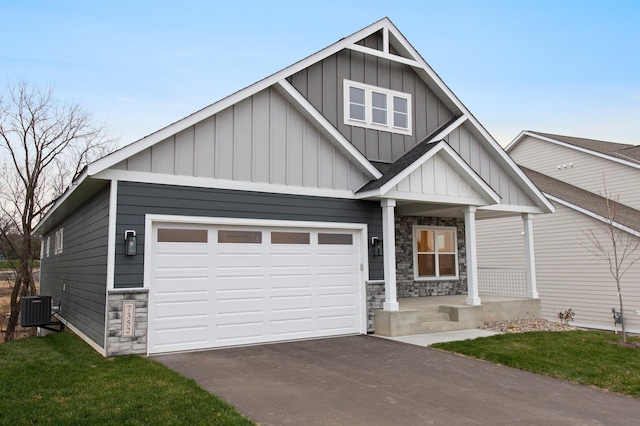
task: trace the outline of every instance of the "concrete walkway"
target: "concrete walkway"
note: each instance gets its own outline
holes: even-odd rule
[[[479,329],[466,329],[464,330],[460,330],[434,333],[399,336],[391,337],[374,335],[374,336],[386,339],[415,345],[425,347],[437,343],[466,340],[495,335],[501,333]]]
[[[262,425],[415,425],[426,424],[449,425],[636,425],[640,416],[640,401],[619,395],[432,349],[369,336],[345,337],[157,356],[153,358],[197,382],[203,387],[234,405],[245,415]]]

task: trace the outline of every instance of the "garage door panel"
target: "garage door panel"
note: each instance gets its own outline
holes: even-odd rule
[[[358,280],[360,276],[359,249],[355,242],[359,240],[352,231],[339,230],[335,231],[276,227],[259,230],[253,227],[247,231],[263,234],[259,244],[236,239],[220,243],[213,241],[196,248],[191,244],[163,242],[152,247],[152,284],[150,290],[149,353],[217,347],[356,333],[360,331],[361,304]],[[325,240],[318,245],[319,232],[353,235],[347,239]],[[220,230],[239,230],[241,226],[208,225],[209,235],[219,235]],[[279,233],[273,244],[270,234]],[[294,233],[306,234],[302,239]],[[285,240],[299,242],[283,244]]]
[[[216,293],[221,295],[236,291],[240,292],[244,291],[246,292],[257,291],[261,292],[263,289],[263,274],[257,275],[233,276],[225,276],[217,275],[215,281]]]
[[[209,310],[210,306],[208,299],[200,300],[189,300],[165,302],[158,301],[156,304],[156,319],[174,319],[178,321],[187,320],[191,317],[198,317],[207,318],[209,315]]]
[[[204,276],[190,277],[182,277],[178,276],[174,277],[159,277],[155,279],[156,289],[156,295],[161,296],[175,296],[189,293],[194,294],[203,293],[207,293],[209,288],[210,282],[209,275]]]
[[[325,316],[319,315],[318,322],[318,330],[322,332],[339,332],[353,329],[356,323],[356,316],[352,314],[336,315],[329,315]]]
[[[171,270],[184,271],[193,269],[206,270],[208,269],[208,258],[209,256],[207,252],[185,252],[187,253],[170,252],[164,253],[160,252],[156,252],[156,269],[158,272]]]
[[[298,296],[291,296],[279,297],[275,296],[271,297],[270,304],[270,310],[275,313],[284,311],[291,312],[301,310],[311,311],[313,306],[313,299],[311,295],[300,295]]]
[[[312,270],[313,254],[310,252],[301,252],[287,251],[285,252],[273,253],[269,255],[269,263],[271,267],[277,270],[280,269],[299,268],[307,270]]]
[[[317,257],[318,265],[321,268],[330,268],[343,267],[348,269],[352,269],[354,264],[357,264],[356,258],[353,252],[341,251],[337,251],[329,253],[319,253]]]
[[[221,324],[216,327],[216,340],[223,341],[231,341],[229,340],[238,341],[246,340],[255,341],[261,341],[263,334],[263,322],[260,320],[256,321],[257,320],[249,320],[230,323]]]
[[[313,323],[312,319],[307,317],[308,318],[304,318],[281,320],[275,320],[271,321],[271,336],[275,338],[280,337],[286,337],[290,339],[295,338],[311,337],[313,333],[312,329]]]
[[[254,269],[262,269],[264,254],[258,251],[254,252],[243,252],[236,249],[232,252],[220,253],[216,254],[216,261],[217,269],[221,271],[225,270],[234,271],[240,271]]]
[[[207,326],[197,326],[195,327],[184,327],[168,329],[162,329],[156,330],[154,334],[155,340],[154,344],[158,349],[168,351],[195,349],[207,344],[206,334],[207,336]]]
[[[290,274],[286,275],[274,274],[269,274],[270,282],[270,290],[279,293],[283,293],[290,292],[294,293],[301,292],[308,292],[312,289],[313,275],[311,274]]]

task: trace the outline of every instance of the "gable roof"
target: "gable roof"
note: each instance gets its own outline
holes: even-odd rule
[[[535,137],[539,139],[558,144],[592,154],[595,154],[616,161],[622,161],[630,163],[635,166],[640,166],[640,145],[636,146],[632,145],[606,141],[591,139],[566,136],[528,130],[520,133],[505,149],[508,152],[516,146],[521,141],[528,136]]]
[[[350,160],[366,175],[373,179],[381,178],[384,174],[377,168],[345,138],[303,97],[296,91],[286,79],[294,74],[343,50],[348,49],[410,66],[423,81],[450,110],[455,118],[431,140],[440,140],[464,123],[468,123],[495,154],[499,165],[521,185],[524,190],[542,211],[548,212],[553,211],[553,207],[530,181],[514,162],[447,86],[388,18],[384,18],[348,36],[308,57],[216,102],[125,147],[88,165],[65,193],[53,206],[36,228],[37,231],[66,200],[79,200],[79,196],[69,197],[70,193],[82,189],[90,178],[109,179],[108,174],[102,173],[119,163],[216,114],[268,88],[272,87],[284,96]],[[381,33],[384,41],[382,50],[375,49],[359,43],[374,33]],[[83,194],[88,191],[79,191]]]
[[[357,193],[358,198],[383,197],[397,185],[437,155],[441,155],[456,171],[462,180],[468,184],[483,200],[478,201],[488,204],[499,203],[500,197],[444,140],[440,140],[432,142],[427,139],[417,145],[387,168],[387,172],[379,179],[371,181],[362,187]]]
[[[592,213],[589,215],[603,221],[606,215],[602,211],[605,205],[606,199],[601,196],[578,187],[561,181],[522,166],[520,166],[535,185],[544,193],[557,201],[565,201],[561,203],[584,213]],[[634,231],[640,236],[640,211],[618,202],[612,201],[613,205],[616,210],[616,222],[622,226]]]

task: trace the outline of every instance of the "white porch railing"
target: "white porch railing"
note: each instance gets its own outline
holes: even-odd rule
[[[527,293],[526,274],[526,268],[483,267],[478,267],[478,281],[480,293],[500,294],[513,295],[523,295]]]

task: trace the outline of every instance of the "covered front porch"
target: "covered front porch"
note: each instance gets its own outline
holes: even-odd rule
[[[475,327],[493,319],[514,319],[538,314],[540,307],[536,286],[532,222],[534,215],[548,211],[544,197],[525,182],[516,184],[514,179],[522,177],[520,170],[487,167],[486,172],[495,171],[497,191],[444,140],[436,141],[441,135],[435,135],[436,142],[423,141],[395,162],[383,167],[385,176],[367,184],[357,192],[358,198],[379,201],[381,207],[382,225],[381,234],[369,233],[372,255],[382,257],[384,280],[367,282],[367,299],[369,315],[369,331],[388,336],[433,332]],[[522,232],[526,266],[519,278],[518,288],[505,295],[495,292],[498,276],[486,276],[487,290],[481,295],[481,272],[477,263],[476,222],[480,220],[520,215],[523,225]],[[507,286],[514,286],[513,277],[507,277]]]
[[[403,298],[398,300],[400,308],[396,311],[381,310],[375,311],[375,334],[389,337],[417,334],[423,334],[481,327],[487,321],[501,321],[536,316],[540,314],[540,299],[535,299],[519,296],[488,294],[480,294],[482,305],[468,305],[466,295]]]

